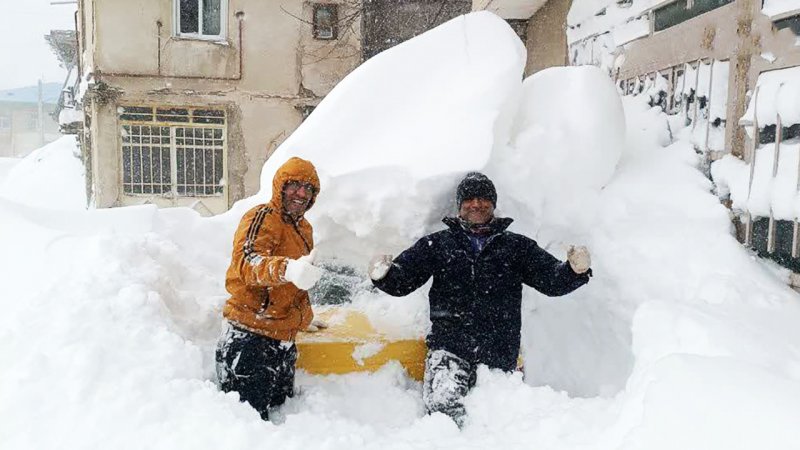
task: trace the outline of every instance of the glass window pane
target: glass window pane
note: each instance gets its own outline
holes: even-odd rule
[[[152,182],[151,175],[152,164],[151,163],[151,154],[149,146],[143,146],[141,152],[142,150],[142,183],[148,184]]]
[[[687,0],[680,0],[675,2],[654,10],[654,31],[660,31],[684,21],[691,17],[691,13],[687,8]]]
[[[161,159],[162,163],[161,171],[162,179],[162,184],[164,184],[166,190],[169,190],[172,181],[171,178],[171,171],[170,169],[171,157],[169,149],[162,149],[162,155]]]
[[[773,23],[777,29],[783,29],[787,28],[793,32],[796,35],[800,36],[800,15],[798,15],[779,20]]]
[[[126,186],[125,192],[129,192],[128,187],[132,181],[132,176],[131,169],[132,171],[131,162],[131,148],[128,146],[124,146],[122,154],[123,172],[123,182]]]
[[[203,34],[216,36],[221,34],[221,0],[203,0]]]
[[[725,5],[732,2],[734,0],[694,0],[692,10],[692,17],[705,13]]]
[[[199,13],[199,9],[198,4],[200,0],[180,0],[179,8],[180,8],[179,14],[180,18],[180,33],[198,33]]]
[[[182,108],[157,108],[156,113],[156,120],[162,122],[177,122],[182,123],[189,122],[189,113],[188,109]]]
[[[318,4],[314,6],[313,28],[314,37],[318,39],[336,39],[336,23],[338,19],[338,12],[337,5],[329,4],[324,5]]]

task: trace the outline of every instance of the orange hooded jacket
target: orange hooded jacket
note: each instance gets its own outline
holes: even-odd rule
[[[308,161],[293,156],[278,169],[273,179],[272,197],[269,203],[256,206],[244,215],[234,236],[232,259],[226,275],[226,289],[232,295],[223,308],[223,316],[236,325],[261,335],[280,340],[294,340],[298,331],[306,329],[312,320],[313,314],[307,292],[284,280],[287,259],[296,259],[308,254],[313,249],[312,226],[303,218],[295,222],[283,213],[283,186],[288,181],[300,181],[312,184],[314,189],[308,208],[312,207],[320,188],[320,183],[314,166]]]

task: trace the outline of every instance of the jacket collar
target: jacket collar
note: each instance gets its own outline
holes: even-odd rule
[[[514,220],[506,217],[502,218],[495,217],[489,224],[491,231],[488,235],[495,235],[504,232]],[[462,221],[456,217],[445,217],[442,221],[449,229],[453,231],[467,233],[467,230],[462,225]]]

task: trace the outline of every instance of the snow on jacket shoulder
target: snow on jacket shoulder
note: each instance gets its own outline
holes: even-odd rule
[[[304,218],[295,223],[282,213],[282,188],[287,181],[302,181],[311,183],[314,187],[314,195],[318,194],[320,184],[315,169],[310,162],[297,158],[292,158],[277,171],[274,178],[272,199],[269,203],[256,206],[244,215],[234,236],[232,259],[226,274],[226,288],[231,296],[223,308],[224,317],[241,327],[262,335],[280,340],[293,340],[298,331],[305,329],[314,317],[307,292],[284,280],[287,259],[296,259],[308,254],[313,248],[312,227]]]
[[[432,276],[433,280],[429,295],[432,330],[428,337],[429,348],[447,350],[468,360],[507,370],[513,369],[519,352],[522,283],[528,285],[547,296],[559,296],[568,294],[589,281],[590,274],[576,274],[566,262],[560,261],[538,246],[534,240],[506,230],[513,220],[506,218],[495,219],[492,224],[493,230],[483,249],[479,253],[474,252],[467,233],[456,219],[446,218],[448,229],[425,236],[395,259],[392,266],[383,279],[374,282],[374,286],[391,295],[405,296],[424,285]]]

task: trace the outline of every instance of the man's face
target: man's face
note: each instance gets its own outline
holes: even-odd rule
[[[489,222],[493,216],[494,207],[491,201],[487,199],[477,198],[465,199],[460,206],[459,215],[465,221],[472,224],[484,224]]]
[[[296,218],[302,216],[308,208],[310,202],[313,197],[314,189],[312,184],[300,181],[289,181],[284,184],[283,191],[283,208],[286,213]]]

